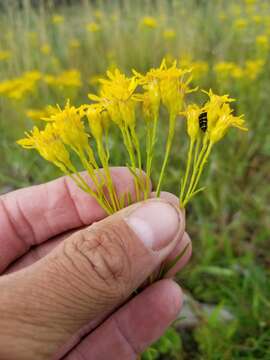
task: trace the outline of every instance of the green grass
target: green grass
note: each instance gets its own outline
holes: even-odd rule
[[[68,96],[76,105],[87,101],[87,93],[96,89],[96,85],[87,83],[89,78],[104,73],[107,67],[118,66],[129,73],[132,68],[142,71],[159,64],[163,57],[191,57],[192,62],[201,61],[208,65],[208,71],[195,78],[193,83],[203,88],[211,88],[217,92],[227,92],[237,99],[237,113],[244,113],[250,130],[248,134],[232,133],[217,146],[202,182],[207,185],[207,190],[192,201],[187,211],[188,222],[187,227],[193,239],[194,253],[191,264],[179,276],[179,282],[198,300],[213,304],[226,306],[234,316],[235,321],[222,325],[216,316],[203,319],[194,331],[182,334],[181,350],[169,358],[190,359],[270,359],[270,283],[269,274],[270,254],[269,250],[270,228],[269,222],[270,182],[270,64],[267,45],[261,46],[255,37],[262,35],[270,41],[270,7],[267,1],[257,1],[247,6],[248,1],[197,1],[193,0],[165,1],[135,1],[129,0],[124,2],[122,7],[118,1],[98,1],[95,7],[86,1],[80,6],[55,8],[42,5],[35,9],[31,8],[28,1],[23,1],[24,7],[20,10],[11,0],[0,18],[0,50],[11,51],[11,58],[0,62],[0,81],[22,75],[24,71],[36,69],[46,74],[56,74],[66,69],[76,68],[82,73],[83,85],[77,89],[64,87],[52,88],[41,82],[33,93],[17,101],[0,96],[0,188],[7,186],[16,188],[42,182],[60,175],[52,166],[48,165],[34,153],[20,150],[14,143],[32,123],[25,114],[26,109],[43,107],[49,104],[64,104]],[[179,172],[185,162],[187,144],[182,141],[181,133],[184,129],[180,119],[164,188],[177,194],[179,190]],[[256,76],[255,69],[238,79],[214,71],[215,64],[225,61],[231,61],[244,69],[247,60],[258,60],[265,62]],[[118,148],[117,135],[112,143],[112,164],[123,164],[124,160]],[[164,149],[162,138],[156,150],[154,182],[156,181]],[[153,16],[157,22],[157,28],[148,28],[138,25],[145,15]],[[92,33],[85,30],[85,26],[93,21],[100,24],[100,32]],[[63,24],[52,24],[51,16],[56,13],[64,16]],[[164,40],[163,31],[169,28],[174,29],[176,37]],[[40,51],[42,44],[50,44],[52,51],[47,55]],[[237,27],[237,20],[244,18],[248,25],[243,28]],[[70,44],[75,38],[80,46],[71,48]],[[165,121],[161,124],[160,135],[166,126]],[[192,95],[201,99],[203,95]]]

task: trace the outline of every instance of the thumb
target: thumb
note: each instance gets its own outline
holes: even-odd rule
[[[64,241],[51,253],[35,264],[17,273],[2,277],[0,284],[0,313],[5,315],[1,320],[3,330],[7,325],[11,334],[15,327],[14,337],[16,344],[9,343],[8,358],[32,359],[33,354],[40,354],[39,359],[48,358],[62,345],[66,343],[78,330],[90,323],[95,326],[128,298],[167,257],[183,234],[184,230],[184,217],[178,209],[166,201],[159,199],[151,199],[141,203],[135,204],[89,227],[75,233]],[[9,342],[2,344],[0,340],[0,356]],[[29,351],[23,358],[22,353]],[[10,356],[14,350],[14,357]]]

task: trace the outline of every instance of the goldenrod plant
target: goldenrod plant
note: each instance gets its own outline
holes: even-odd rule
[[[109,147],[110,127],[113,123],[119,128],[128,157],[128,166],[134,178],[137,201],[148,198],[149,194],[152,165],[158,134],[157,130],[161,114],[161,107],[165,108],[168,125],[164,155],[156,190],[156,197],[160,196],[162,185],[170,155],[177,119],[185,118],[186,124],[186,130],[189,141],[186,170],[181,181],[179,200],[180,207],[185,208],[190,200],[198,193],[205,188],[199,186],[200,178],[214,145],[225,136],[229,128],[234,127],[247,132],[243,116],[235,116],[230,105],[234,100],[227,95],[216,95],[211,89],[205,93],[209,98],[202,107],[193,103],[188,105],[187,94],[199,89],[191,89],[189,85],[192,79],[192,70],[179,68],[175,60],[169,67],[164,59],[159,68],[150,69],[145,75],[133,70],[133,77],[128,77],[117,69],[112,72],[107,70],[107,79],[100,79],[101,88],[98,95],[89,93],[88,97],[93,103],[82,105],[78,107],[72,106],[68,100],[65,109],[51,107],[47,109],[49,116],[41,118],[47,122],[44,129],[40,130],[36,127],[22,139],[17,142],[25,148],[35,148],[43,158],[51,162],[72,178],[81,189],[92,195],[108,214],[114,213],[130,202],[131,194],[125,194],[119,198],[114,187],[109,170],[110,162],[110,151]],[[143,119],[146,144],[145,165],[143,161],[141,142],[139,138],[137,128],[140,115]],[[90,187],[87,181],[82,177],[73,160],[71,153],[75,153],[95,187]],[[87,119],[88,127],[84,123]],[[145,172],[146,178],[141,175]]]

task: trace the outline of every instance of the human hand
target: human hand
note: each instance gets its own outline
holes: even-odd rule
[[[178,314],[182,303],[182,294],[178,285],[168,278],[154,283],[132,299],[132,294],[165,259],[174,257],[191,242],[184,230],[185,224],[183,214],[176,209],[177,199],[171,194],[163,193],[161,199],[152,199],[132,205],[105,219],[105,213],[93,199],[76,187],[70,179],[63,177],[49,183],[20,190],[0,197],[0,307],[0,360],[60,359],[77,360],[85,359],[106,360],[133,359],[161,335]],[[118,194],[129,191],[134,194],[132,175],[124,168],[112,168],[111,173]],[[191,252],[191,245],[185,254],[170,276],[187,262]]]

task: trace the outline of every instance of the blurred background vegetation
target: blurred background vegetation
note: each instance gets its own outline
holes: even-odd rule
[[[237,100],[236,110],[238,114],[244,113],[250,130],[248,134],[231,133],[217,146],[203,180],[208,189],[195,199],[187,210],[188,230],[193,239],[194,253],[192,262],[179,276],[179,283],[198,302],[214,305],[216,311],[210,316],[201,312],[198,323],[191,328],[180,328],[179,333],[170,333],[151,350],[144,357],[151,359],[270,359],[270,281],[269,277],[270,257],[269,245],[270,237],[269,209],[270,205],[270,63],[269,59],[270,41],[270,2],[261,0],[220,0],[92,1],[13,1],[0,1],[0,192],[46,181],[61,174],[33,152],[23,151],[15,143],[25,130],[40,122],[39,118],[49,113],[48,105],[64,105],[68,97],[75,106],[87,102],[87,94],[98,89],[98,78],[104,75],[106,69],[117,67],[131,75],[132,67],[141,72],[159,64],[164,56],[169,63],[176,58],[182,67],[193,67],[193,85],[206,89],[211,88],[218,93],[228,93]],[[177,194],[179,189],[179,171],[185,163],[187,140],[180,133],[185,130],[180,117],[164,188]],[[111,143],[112,164],[125,164],[125,153],[119,150],[117,133]],[[154,182],[159,170],[164,148],[162,137],[156,151]],[[232,320],[224,322],[218,315],[222,306],[232,314]],[[166,121],[160,120],[160,134],[167,127]],[[205,99],[202,93],[192,95],[201,101]]]

